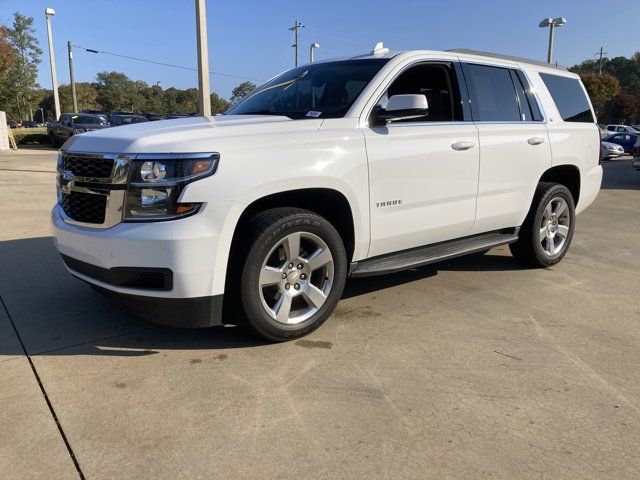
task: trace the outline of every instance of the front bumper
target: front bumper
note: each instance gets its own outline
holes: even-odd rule
[[[188,327],[210,326],[221,323],[222,292],[219,287],[221,283],[219,277],[214,279],[221,233],[218,227],[231,208],[232,204],[204,205],[198,214],[178,220],[161,222],[121,223],[106,229],[89,228],[65,222],[65,214],[57,204],[51,212],[55,246],[65,261],[65,265],[71,274],[91,284],[110,296],[118,296],[139,315],[157,323]]]

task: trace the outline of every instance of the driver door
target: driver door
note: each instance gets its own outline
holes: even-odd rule
[[[369,253],[371,257],[470,235],[475,218],[479,165],[479,145],[478,129],[470,120],[466,105],[462,100],[458,78],[462,77],[457,62],[420,62],[406,67],[392,82],[376,106],[384,107],[389,96],[401,94],[424,94],[430,107],[426,117],[391,122],[384,126],[368,126],[363,128],[369,165],[371,242]]]

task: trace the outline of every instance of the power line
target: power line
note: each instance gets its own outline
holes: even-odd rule
[[[193,71],[198,71],[197,68],[190,67],[179,65],[171,64],[163,62],[120,54],[112,52],[102,51],[96,49],[92,49],[76,45],[73,45],[73,47],[81,49],[91,53],[111,55],[114,56],[153,64]],[[241,75],[220,72],[210,71],[211,74],[245,80],[251,80],[259,82],[263,82],[265,80],[257,79]]]

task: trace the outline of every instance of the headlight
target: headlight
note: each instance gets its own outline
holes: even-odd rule
[[[186,185],[197,180],[214,174],[217,168],[220,156],[216,153],[204,153],[200,154],[139,154],[131,165],[129,184],[126,192],[123,217],[125,221],[164,220],[173,219],[190,215],[198,211],[200,204],[191,203],[187,204],[178,203],[179,196]]]

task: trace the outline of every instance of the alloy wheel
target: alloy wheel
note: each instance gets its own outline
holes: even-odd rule
[[[333,285],[334,275],[334,263],[332,254],[326,243],[317,235],[307,232],[294,232],[281,239],[269,252],[263,262],[259,278],[259,292],[262,305],[271,318],[283,324],[297,324],[305,321],[315,314],[325,303]]]

